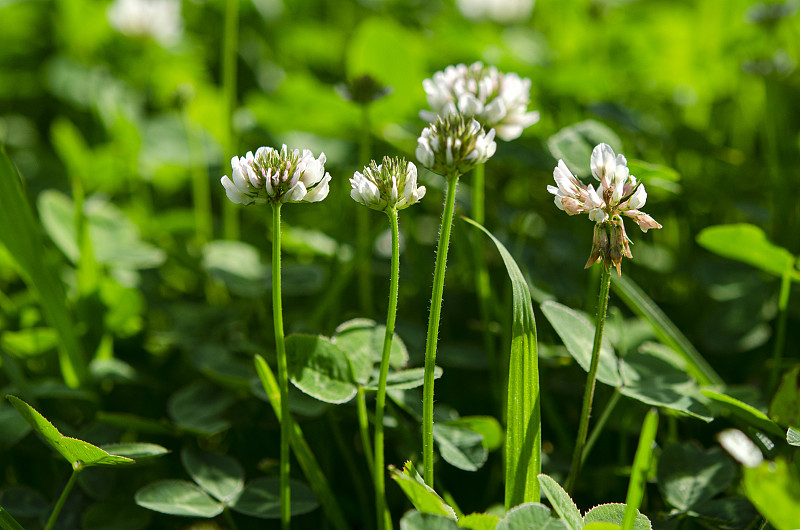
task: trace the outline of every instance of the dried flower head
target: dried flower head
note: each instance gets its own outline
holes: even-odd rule
[[[494,140],[495,132],[492,128],[488,133],[484,131],[479,122],[472,118],[466,118],[460,114],[451,114],[446,116],[437,116],[436,121],[423,130],[418,140],[416,151],[417,158],[422,165],[437,173],[448,176],[464,174],[476,166],[483,163],[495,154],[496,144]]]
[[[380,166],[373,160],[369,165],[364,167],[363,173],[356,171],[351,179],[351,197],[357,202],[370,208],[381,211],[394,210],[401,210],[414,204],[424,197],[426,190],[425,186],[417,186],[417,170],[415,165],[402,158],[396,158],[384,157]]]
[[[448,66],[444,71],[436,72],[432,78],[422,81],[432,111],[422,111],[419,116],[432,123],[437,115],[445,116],[459,113],[474,118],[485,127],[495,129],[498,137],[506,141],[518,138],[524,129],[539,120],[539,113],[534,111],[528,112],[527,107],[529,102],[531,83],[530,79],[522,79],[517,73],[500,73],[495,66],[485,66],[480,62],[476,62],[469,66],[462,64]]]
[[[289,150],[284,144],[280,151],[270,147],[260,147],[256,152],[255,157],[251,151],[241,158],[234,156],[231,161],[232,169],[232,179],[225,175],[220,181],[225,188],[228,198],[234,203],[246,205],[253,204],[296,202],[315,202],[323,200],[328,195],[330,176],[324,169],[326,158],[324,152],[316,159],[309,150]]]
[[[632,258],[630,248],[621,215],[631,218],[638,224],[643,232],[662,227],[653,218],[640,210],[646,202],[647,194],[643,184],[630,174],[625,157],[621,154],[616,155],[609,145],[602,143],[594,148],[591,157],[591,173],[600,183],[596,191],[592,184],[586,186],[574,177],[562,159],[553,172],[557,186],[547,186],[548,191],[555,196],[555,205],[569,215],[587,213],[590,219],[596,222],[592,251],[586,267],[602,260],[606,266],[613,264],[621,276],[621,262],[623,257]]]

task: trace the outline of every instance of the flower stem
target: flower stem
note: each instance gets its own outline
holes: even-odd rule
[[[424,369],[423,406],[423,462],[425,483],[432,488],[434,484],[433,453],[433,410],[434,376],[435,361],[443,293],[447,255],[454,212],[458,174],[447,175],[447,187],[438,243],[434,274],[434,279],[427,335]]]
[[[284,530],[289,528],[291,515],[290,506],[290,494],[289,473],[290,469],[289,452],[289,447],[291,431],[291,417],[289,412],[288,393],[288,376],[287,361],[284,338],[281,291],[281,232],[280,203],[274,203],[273,208],[272,288],[273,318],[277,361],[278,367],[278,379],[281,401],[280,440],[280,481],[281,523]]]
[[[80,472],[83,468],[80,462],[73,463],[73,471],[58,500],[45,526],[45,530],[52,530],[54,527],[66,501],[76,482]]]
[[[585,461],[592,449],[614,409],[621,398],[621,394],[618,388],[615,388],[605,407],[588,438],[587,442],[585,443],[582,455],[582,461]]]
[[[377,530],[383,530],[387,527],[391,528],[391,515],[388,509],[385,496],[384,441],[384,430],[383,422],[386,394],[386,387],[396,316],[399,280],[399,230],[398,215],[396,210],[391,209],[387,211],[391,225],[392,243],[391,274],[389,300],[378,387],[376,400],[375,423],[374,462],[373,467],[377,514]]]
[[[598,367],[608,303],[611,276],[609,264],[603,262],[600,284],[600,292],[598,300],[596,318],[596,325],[590,367],[587,379],[581,413],[578,433],[572,458],[570,473],[565,488],[567,492],[571,492],[582,464],[582,456],[587,433]]]
[[[226,506],[223,512],[224,516],[230,530],[238,530],[238,526],[237,526],[228,506],[227,508]]]
[[[235,141],[233,127],[233,115],[236,99],[237,45],[239,4],[239,0],[226,0],[222,57],[223,100],[225,107],[225,123],[223,129],[223,140],[222,144],[224,152],[223,168],[230,163],[230,158],[235,151]],[[239,209],[223,195],[223,234],[226,239],[238,240],[240,235],[239,222]]]
[[[370,473],[372,473],[373,459],[373,455],[370,437],[369,434],[369,423],[366,403],[365,390],[359,386],[357,392],[356,400],[357,408],[357,415],[360,435],[365,456]]]
[[[496,398],[502,399],[502,392],[501,383],[498,376],[498,362],[491,330],[490,299],[490,284],[488,271],[483,256],[483,240],[476,237],[473,245],[475,269],[475,289],[479,304],[479,309],[483,325],[483,334],[484,348],[488,362],[490,383]],[[474,221],[481,225],[485,225],[485,164],[480,164],[473,170],[472,191],[472,216]]]
[[[773,345],[772,364],[769,377],[768,392],[774,391],[778,383],[782,356],[785,343],[787,316],[787,310],[791,288],[792,274],[794,267],[794,263],[790,262],[782,275],[778,306],[779,308],[779,313],[774,346]]]

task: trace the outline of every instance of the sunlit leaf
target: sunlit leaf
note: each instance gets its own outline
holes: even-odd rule
[[[770,242],[762,229],[754,225],[742,223],[707,227],[700,232],[697,237],[698,244],[711,251],[724,257],[746,263],[776,276],[781,277],[787,270],[791,270],[794,279],[800,281],[800,272],[795,267],[796,257],[787,250]]]
[[[502,427],[496,418],[489,416],[465,416],[447,422],[447,425],[466,428],[481,434],[483,438],[482,441],[487,450],[492,451],[500,448],[503,444],[504,432]]]
[[[329,339],[323,336],[301,335],[292,335],[286,338],[286,349],[289,375],[290,379],[295,386],[307,394],[321,401],[337,404],[349,402],[357,393],[352,366],[347,353],[341,349]]]
[[[472,513],[459,518],[457,523],[459,528],[464,528],[472,530],[495,530],[500,520],[500,518],[494,515],[483,513]]]
[[[56,348],[59,343],[59,336],[55,329],[47,327],[39,327],[37,328],[29,328],[16,331],[4,331],[0,337],[0,345],[8,351],[20,357],[27,357],[40,355]]]
[[[508,392],[506,418],[507,429],[505,444],[505,490],[504,501],[506,510],[518,504],[539,500],[539,484],[536,477],[541,470],[541,423],[538,360],[538,347],[535,321],[528,284],[514,259],[499,240],[484,228],[470,219],[462,218],[480,230],[492,240],[502,258],[512,286],[513,319],[511,329],[511,350],[509,356]]]
[[[400,525],[400,530],[458,530],[459,526],[452,518],[445,516],[421,512],[421,511],[414,510],[408,512],[401,518]]]
[[[622,526],[626,505],[624,504],[611,503],[597,506],[588,511],[584,517],[584,524],[599,523],[605,523]],[[648,518],[644,515],[637,512],[633,528],[635,530],[652,530],[652,525]]]
[[[427,486],[413,467],[410,462],[407,462],[402,471],[390,465],[389,469],[391,477],[398,484],[414,507],[424,514],[439,515],[455,520],[456,516],[455,511],[431,488]]]
[[[81,440],[64,436],[45,418],[28,404],[16,397],[8,395],[7,398],[22,416],[39,435],[74,466],[78,464],[85,466],[93,466],[98,465],[109,466],[134,463],[132,459],[111,454],[96,446]]]
[[[782,429],[765,414],[753,406],[733,397],[720,392],[704,389],[702,393],[720,407],[750,425],[756,428],[775,435],[783,437],[784,433]]]
[[[434,423],[433,437],[438,446],[440,454],[445,461],[457,468],[467,471],[475,471],[481,468],[488,458],[488,452],[483,443],[483,436],[478,433],[467,428],[461,428],[442,423]]]
[[[203,248],[203,267],[209,276],[224,283],[233,294],[248,298],[258,298],[264,296],[269,287],[270,279],[270,267],[262,262],[259,252],[255,247],[244,242],[227,240],[208,242]]]
[[[538,477],[542,490],[556,512],[564,522],[569,530],[581,530],[583,526],[583,518],[574,502],[566,491],[553,479],[545,474],[540,474]]]
[[[776,422],[782,425],[795,426],[800,426],[800,386],[798,385],[800,374],[800,365],[797,365],[782,376],[781,382],[772,400],[769,410],[769,416]]]
[[[134,459],[138,462],[165,455],[170,451],[158,444],[139,442],[130,443],[108,444],[102,446],[104,450],[112,454]]]
[[[759,466],[751,468],[747,467],[743,468],[743,483],[746,496],[773,527],[777,530],[795,530],[800,519],[800,505],[797,501],[800,496],[800,478],[795,467],[790,467],[784,460],[780,459],[774,462],[764,461]]]
[[[213,499],[199,487],[189,482],[180,480],[162,480],[150,484],[138,490],[135,496],[136,503],[140,506],[158,512],[173,515],[206,518],[212,518],[222,513],[224,506]]]
[[[525,503],[510,509],[496,527],[496,530],[527,530],[533,528],[544,530],[566,530],[568,527],[564,522],[551,516],[551,510],[547,507],[539,503]]]
[[[593,324],[584,316],[568,307],[553,301],[547,301],[541,304],[542,311],[558,334],[569,352],[579,365],[587,372],[590,368],[595,329]],[[622,385],[622,380],[619,374],[618,361],[609,340],[604,336],[600,352],[597,379],[611,386],[618,387]]]
[[[185,469],[196,483],[204,490],[222,503],[230,503],[244,489],[244,471],[241,465],[234,459],[228,455],[198,452],[190,449],[184,449],[181,453],[181,459]]]

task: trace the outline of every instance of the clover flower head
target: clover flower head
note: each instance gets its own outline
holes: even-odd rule
[[[464,174],[476,166],[486,162],[496,151],[495,133],[494,129],[485,132],[480,123],[473,118],[467,118],[460,114],[451,114],[446,116],[437,116],[435,123],[430,124],[421,132],[416,150],[416,157],[422,165],[437,173],[448,176]]]
[[[423,198],[426,192],[425,186],[417,186],[417,170],[415,165],[402,158],[396,158],[384,157],[380,166],[373,160],[369,165],[364,167],[363,173],[356,171],[350,181],[352,187],[351,196],[355,201],[370,208],[381,211],[396,210],[402,210],[418,202]]]
[[[464,64],[452,65],[434,74],[433,78],[424,80],[423,85],[431,111],[422,111],[419,116],[423,119],[432,123],[437,115],[462,114],[467,117],[473,117],[485,127],[495,129],[498,137],[506,141],[518,138],[524,129],[539,120],[539,113],[535,111],[528,112],[527,107],[529,103],[531,83],[530,79],[524,79],[515,73],[500,73],[495,66],[485,66],[479,61],[468,66]]]
[[[183,33],[183,22],[181,16],[181,0],[115,0],[107,9],[107,17],[110,23],[116,30],[125,35],[140,37],[151,37],[163,45],[171,45],[177,43]]]
[[[290,150],[284,144],[280,150],[269,147],[260,147],[255,154],[249,152],[243,157],[233,157],[231,161],[232,177],[223,176],[221,182],[229,199],[234,203],[246,205],[253,204],[296,202],[317,202],[322,200],[328,195],[330,176],[324,169],[326,158],[324,152],[316,159],[309,150]]]
[[[586,212],[590,219],[596,223],[591,254],[586,266],[587,268],[596,262],[603,261],[606,265],[613,264],[621,276],[621,262],[623,257],[632,258],[629,243],[621,216],[626,216],[634,220],[644,232],[662,227],[652,217],[640,210],[646,204],[647,194],[643,184],[630,174],[626,159],[622,154],[616,155],[609,145],[602,143],[594,148],[591,157],[591,173],[600,182],[596,190],[592,184],[586,186],[577,179],[561,159],[554,170],[555,186],[547,186],[548,191],[554,195],[556,206],[571,216]]]

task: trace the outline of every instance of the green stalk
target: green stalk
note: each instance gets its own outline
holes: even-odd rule
[[[384,430],[383,421],[386,396],[386,386],[396,317],[399,282],[399,231],[398,214],[396,210],[390,209],[386,211],[391,224],[392,244],[391,278],[390,283],[389,302],[376,401],[375,424],[374,463],[373,467],[377,513],[377,524],[378,530],[384,530],[391,527],[391,515],[388,509],[385,496],[384,441]]]
[[[657,409],[651,408],[645,418],[642,428],[639,441],[632,468],[622,526],[622,530],[633,530],[637,514],[642,501],[652,454],[652,448],[658,426],[658,414]]]
[[[784,349],[785,341],[787,318],[787,311],[791,287],[794,263],[790,261],[781,278],[781,284],[779,298],[779,313],[778,322],[772,356],[772,364],[770,372],[769,383],[767,388],[770,393],[775,390],[779,378],[781,361]]]
[[[497,399],[502,399],[502,390],[498,375],[498,361],[491,331],[490,298],[490,279],[484,257],[482,241],[477,237],[473,245],[475,269],[475,289],[479,304],[479,310],[483,324],[483,336],[484,348],[488,363],[490,383]],[[472,193],[472,216],[474,221],[481,225],[485,225],[485,164],[480,164],[473,170]]]
[[[281,521],[283,530],[288,530],[290,523],[291,512],[290,507],[290,492],[289,475],[290,469],[289,450],[291,427],[291,417],[289,412],[288,393],[288,376],[287,361],[284,338],[281,291],[281,237],[280,216],[281,202],[273,203],[272,282],[272,292],[273,316],[278,373],[278,378],[281,401],[280,444],[280,481]]]
[[[434,483],[433,448],[433,410],[434,376],[435,361],[443,293],[447,255],[454,211],[458,178],[458,173],[446,176],[447,188],[443,213],[440,230],[434,274],[434,279],[427,334],[424,369],[423,406],[423,462],[425,483],[433,489]]]
[[[80,471],[84,468],[80,462],[76,462],[73,466],[73,471],[58,500],[47,522],[44,530],[52,530],[54,527],[66,501],[73,488],[77,481]]]
[[[223,129],[223,167],[228,166],[235,151],[235,141],[232,123],[234,110],[236,102],[237,46],[239,4],[238,0],[226,0],[222,57],[223,100],[225,105],[225,123]],[[223,195],[223,232],[226,239],[238,240],[240,235],[239,218],[239,209]]]
[[[356,256],[358,283],[358,294],[361,312],[367,316],[371,315],[372,303],[372,289],[370,259],[371,254],[369,209],[357,208],[357,237]],[[364,104],[362,108],[362,119],[361,136],[359,146],[359,164],[368,164],[370,159],[371,145],[371,131],[368,105]]]
[[[224,517],[226,521],[228,524],[230,530],[238,530],[238,526],[237,526],[233,517],[228,507],[225,507],[224,512],[223,510]]]
[[[582,465],[583,448],[585,444],[596,381],[596,376],[599,364],[599,358],[607,310],[611,277],[609,264],[603,262],[600,284],[600,292],[597,305],[596,324],[590,367],[587,379],[577,437],[573,454],[570,472],[565,489],[570,494]]]
[[[80,297],[87,297],[97,289],[97,267],[88,230],[88,221],[84,212],[85,194],[82,182],[78,175],[72,174],[71,183],[75,214],[74,219],[79,256],[77,268],[77,284]]]
[[[200,248],[213,237],[213,219],[210,184],[208,177],[205,153],[192,132],[192,125],[187,110],[183,109],[182,116],[190,157],[193,162],[190,168],[192,187],[192,195],[196,236],[198,248]],[[196,161],[202,164],[193,163]]]
[[[356,401],[357,407],[357,415],[359,427],[359,431],[365,456],[370,473],[372,473],[373,459],[372,445],[369,434],[369,423],[366,403],[365,390],[360,386],[357,391]]]
[[[292,419],[291,414],[283,416],[283,402],[279,386],[273,373],[266,361],[257,354],[254,359],[257,373],[274,412],[283,426],[283,418],[288,418],[291,426],[291,445],[298,462],[312,489],[315,493],[329,521],[336,530],[348,530],[349,527],[337,502],[326,476],[322,471],[310,447],[305,439],[299,424]]]

